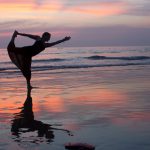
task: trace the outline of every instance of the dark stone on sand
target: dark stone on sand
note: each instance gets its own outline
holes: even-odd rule
[[[66,145],[65,143],[65,148],[69,150],[95,150],[95,147],[89,144],[83,143],[67,143]]]

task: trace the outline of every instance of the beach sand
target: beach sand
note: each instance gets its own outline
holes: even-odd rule
[[[12,77],[6,76],[1,77],[0,82],[0,149],[11,150],[9,149],[22,150],[43,150],[48,149],[57,150],[61,150],[65,149],[64,144],[70,142],[74,142],[87,143],[95,146],[96,150],[140,150],[150,150],[150,145],[149,141],[150,137],[150,99],[149,101],[150,93],[150,82],[149,78],[150,74],[150,65],[141,65],[137,66],[127,66],[121,67],[117,66],[112,69],[111,67],[75,69],[57,70],[33,71],[32,84],[34,87],[31,94],[32,100],[32,109],[34,117],[34,120],[39,121],[44,124],[48,124],[59,129],[66,129],[72,132],[72,136],[63,131],[51,130],[52,136],[43,135],[39,136],[37,130],[31,131],[21,127],[17,133],[11,131],[14,119],[16,119],[19,113],[23,110],[23,106],[26,99],[26,85],[25,80],[20,73],[16,73],[16,76]]]

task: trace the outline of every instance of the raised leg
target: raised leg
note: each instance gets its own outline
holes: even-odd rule
[[[17,31],[14,31],[13,35],[12,36],[11,41],[9,43],[7,48],[8,52],[14,52],[16,50],[15,45],[15,39],[17,36]]]
[[[16,31],[15,30],[13,34],[10,42],[13,42],[14,44],[14,41],[17,36],[18,32]]]

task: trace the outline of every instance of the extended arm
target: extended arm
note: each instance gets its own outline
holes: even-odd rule
[[[61,40],[59,40],[55,42],[50,43],[46,43],[44,44],[46,48],[48,47],[52,47],[53,46],[61,43],[67,41],[71,39],[71,37],[66,37]]]
[[[41,37],[40,36],[28,34],[22,33],[17,32],[17,35],[25,36],[35,40],[37,40]]]

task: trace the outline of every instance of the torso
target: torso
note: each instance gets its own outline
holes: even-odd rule
[[[45,49],[44,43],[40,40],[36,41],[31,47],[31,49],[30,47],[32,57],[38,54]]]

